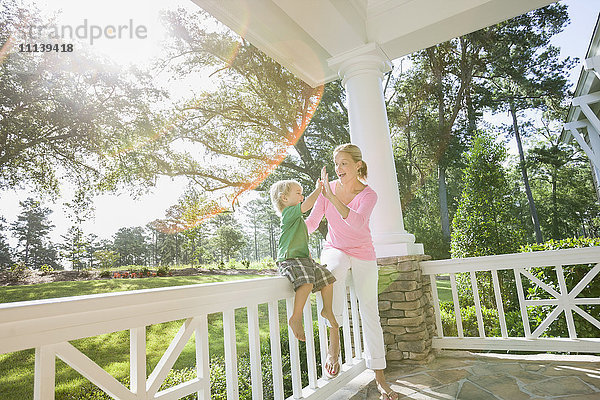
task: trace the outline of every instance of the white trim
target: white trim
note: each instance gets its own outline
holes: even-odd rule
[[[530,339],[522,338],[500,338],[496,337],[480,338],[467,338],[445,337],[445,338],[432,338],[432,347],[436,349],[462,349],[485,350],[529,351],[552,351],[567,352],[600,353],[600,339],[596,338],[590,339],[547,338]]]

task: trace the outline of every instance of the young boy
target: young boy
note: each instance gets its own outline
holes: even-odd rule
[[[285,180],[274,183],[271,187],[270,192],[272,204],[281,218],[281,235],[279,240],[277,264],[280,273],[288,278],[294,286],[295,294],[293,314],[289,320],[289,324],[298,339],[304,341],[305,337],[302,325],[302,313],[305,303],[311,292],[320,291],[323,299],[323,308],[320,314],[330,322],[330,347],[339,345],[339,326],[332,310],[333,283],[335,279],[331,272],[311,258],[308,246],[308,231],[302,214],[311,209],[322,189],[317,181],[316,189],[305,199],[302,194],[303,190],[300,184],[293,180]],[[334,377],[339,371],[339,365],[330,365],[331,368],[326,368],[327,376]]]

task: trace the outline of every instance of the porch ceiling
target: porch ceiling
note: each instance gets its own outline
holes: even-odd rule
[[[327,65],[330,58],[342,56],[368,43],[376,43],[391,60],[413,52],[477,30],[554,2],[550,0],[328,0],[192,0],[198,5],[280,63],[297,76],[313,87],[337,79],[337,71]]]

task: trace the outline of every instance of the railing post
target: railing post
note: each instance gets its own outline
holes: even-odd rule
[[[231,309],[223,312],[224,347],[226,375],[226,383],[227,399],[235,400],[239,399],[238,373],[237,364],[236,334],[235,333],[235,310]]]
[[[132,392],[136,394],[138,399],[145,399],[146,389],[146,336],[145,327],[138,327],[130,330],[130,388]]]
[[[210,374],[209,355],[208,324],[207,315],[202,315],[197,318],[195,333],[196,366],[197,377],[203,380],[202,389],[197,394],[199,400],[210,400],[211,396],[210,389]]]
[[[409,360],[419,362],[428,362],[432,357],[431,349],[432,339],[435,334],[435,317],[432,298],[430,277],[421,274],[420,261],[429,260],[430,256],[418,255],[390,257],[378,259],[379,271],[379,306],[381,321],[387,353],[386,360],[393,361]]]
[[[55,396],[55,353],[52,346],[43,346],[35,348],[35,367],[34,390],[34,400],[54,400]]]

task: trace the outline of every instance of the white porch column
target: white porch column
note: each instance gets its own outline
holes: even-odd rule
[[[377,258],[413,254],[423,254],[423,244],[415,244],[415,237],[405,231],[404,227],[396,174],[382,84],[383,73],[391,70],[391,63],[380,48],[373,42],[362,47],[328,60],[329,66],[338,70],[347,94],[350,131],[351,141],[361,148],[364,159],[368,167],[368,182],[378,195],[378,200],[371,218],[371,226]]]

